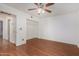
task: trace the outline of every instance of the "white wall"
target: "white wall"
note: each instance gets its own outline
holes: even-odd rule
[[[39,38],[43,38],[44,39],[56,41],[68,43],[73,44],[79,44],[79,12],[74,12],[74,13],[63,15],[57,16],[53,16],[48,18],[44,18],[39,21],[39,30],[40,28],[39,34]]]

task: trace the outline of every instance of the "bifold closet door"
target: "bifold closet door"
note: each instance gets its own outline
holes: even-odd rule
[[[27,39],[37,38],[38,32],[38,22],[30,20],[27,20]]]

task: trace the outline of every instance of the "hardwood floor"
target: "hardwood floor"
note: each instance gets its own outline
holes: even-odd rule
[[[34,38],[34,39],[27,40],[26,43],[26,44],[19,46],[16,47],[15,45],[11,43],[6,40],[2,41],[0,38],[0,56],[79,56],[79,47],[78,49],[76,45],[69,44],[58,42],[52,41],[41,39]]]
[[[69,44],[58,42],[48,40],[40,39],[30,39],[32,40],[28,40],[26,46],[27,44],[28,54],[31,55],[37,55],[50,56],[79,56],[79,50],[76,45]]]
[[[15,45],[11,43],[6,40],[1,40],[0,38],[0,56],[3,56],[1,55],[6,56],[22,56],[27,55],[26,51],[24,51],[25,47],[25,45],[16,47]]]

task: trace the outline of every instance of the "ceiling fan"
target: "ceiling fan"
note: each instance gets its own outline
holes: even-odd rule
[[[55,3],[46,3],[48,4],[40,3],[34,3],[37,7],[38,8],[34,8],[28,9],[28,11],[37,10],[37,12],[38,14],[47,12],[49,13],[53,12],[47,8]]]

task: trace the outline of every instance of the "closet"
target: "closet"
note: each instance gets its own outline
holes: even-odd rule
[[[38,36],[38,22],[33,20],[27,20],[27,24],[26,22],[27,26],[26,29],[27,27],[26,31],[27,29],[27,39],[31,39],[39,37]]]

